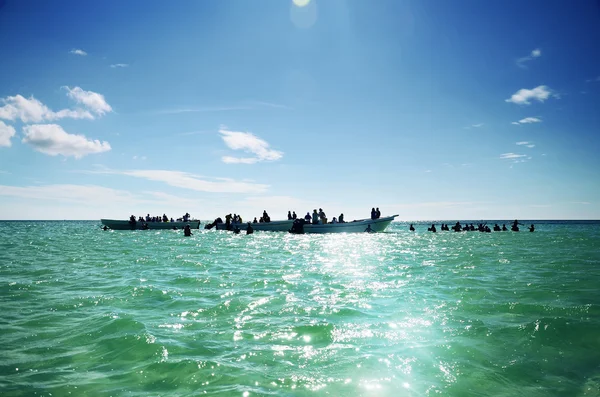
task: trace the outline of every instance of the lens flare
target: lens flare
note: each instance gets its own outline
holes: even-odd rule
[[[309,4],[310,2],[310,0],[293,0],[294,5],[295,5],[299,7],[303,7]]]

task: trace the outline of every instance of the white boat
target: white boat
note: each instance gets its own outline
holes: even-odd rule
[[[371,232],[383,232],[398,215],[391,215],[393,216],[383,217],[376,219],[364,219],[341,223],[313,224],[303,224],[304,233],[360,233],[369,232],[369,227]]]
[[[274,221],[255,223],[251,223],[252,227],[255,231],[270,231],[287,232],[291,227],[293,223],[293,220],[278,220]],[[231,223],[231,231],[237,226],[241,231],[245,231],[248,223]],[[216,230],[226,230],[226,223],[216,223]]]
[[[199,229],[200,224],[200,220],[190,220],[186,222],[181,221],[171,222],[139,222],[141,221],[132,222],[128,220],[101,219],[101,223],[108,228],[115,230],[124,230],[167,229],[183,229],[187,225],[189,225],[191,229]]]

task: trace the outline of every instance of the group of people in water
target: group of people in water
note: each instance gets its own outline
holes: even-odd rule
[[[485,223],[480,223],[475,227],[473,223],[469,224],[461,225],[460,222],[456,222],[456,224],[450,228],[447,224],[441,224],[441,231],[450,231],[451,228],[454,232],[466,231],[492,232],[492,229]],[[520,230],[518,225],[526,226],[516,220],[515,220],[512,225],[510,230],[516,232]],[[494,224],[493,231],[509,231],[504,223],[501,228],[498,224]],[[434,223],[427,230],[431,232],[438,232]],[[529,228],[530,233],[535,231],[535,227],[532,223]],[[409,229],[411,231],[415,231],[413,224],[410,224]]]

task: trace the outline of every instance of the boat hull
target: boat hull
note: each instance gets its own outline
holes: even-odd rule
[[[255,231],[270,231],[287,232],[292,226],[294,220],[277,220],[279,221],[274,221],[262,223],[251,223],[252,227]],[[239,224],[231,224],[232,229],[237,225],[240,230],[246,230],[247,226],[247,223],[243,223]],[[216,226],[217,230],[226,230],[226,226],[225,223],[218,223]]]
[[[379,218],[374,220],[370,219],[357,220],[355,221],[342,223],[322,224],[312,225],[314,224],[304,224],[304,233],[308,234],[323,233],[364,233],[370,224],[370,226],[373,232],[383,232],[387,228],[397,215]]]
[[[146,229],[151,230],[161,230],[177,228],[178,229],[183,229],[187,225],[189,225],[191,229],[199,229],[200,221],[196,220],[193,220],[186,222],[135,222],[135,224],[130,223],[130,221],[126,220],[101,219],[101,223],[111,229],[116,230],[142,230]],[[143,226],[147,224],[147,228]]]

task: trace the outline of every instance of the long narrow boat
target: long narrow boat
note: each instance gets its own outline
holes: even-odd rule
[[[277,220],[275,221],[266,222],[258,223],[251,223],[252,227],[255,231],[272,231],[287,232],[291,227],[293,223],[293,220]],[[236,224],[231,224],[232,229],[236,226],[242,231],[247,228],[247,223]],[[219,223],[215,225],[217,230],[226,230],[226,223]]]
[[[183,229],[187,224],[193,229],[199,229],[200,224],[200,220],[192,220],[185,222],[181,221],[173,222],[141,222],[137,221],[134,223],[128,220],[101,219],[101,223],[111,229],[116,230],[124,230],[165,229],[174,229],[172,228]]]
[[[341,223],[313,224],[305,224],[303,227],[305,233],[358,233],[369,232],[368,227],[371,232],[383,232],[398,215],[391,215],[393,216],[383,217],[376,219],[364,219]]]

